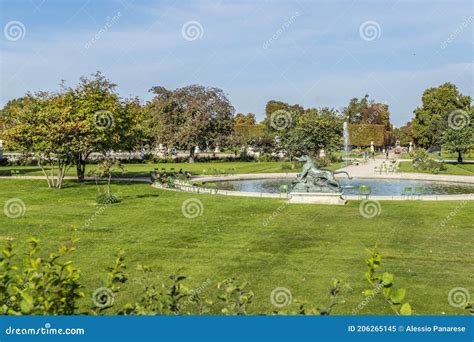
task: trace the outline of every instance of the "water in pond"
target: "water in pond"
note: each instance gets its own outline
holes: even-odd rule
[[[465,194],[474,193],[474,184],[456,183],[410,180],[392,180],[370,179],[354,179],[352,180],[342,179],[338,181],[344,187],[344,193],[348,195],[357,195],[359,185],[366,185],[370,187],[373,195],[389,196],[394,195],[400,195],[403,191],[405,187],[423,187],[423,193],[427,195],[458,194]],[[216,182],[218,189],[234,191],[253,192],[278,193],[281,185],[287,185],[291,183],[291,179],[260,179],[258,180],[244,180]]]

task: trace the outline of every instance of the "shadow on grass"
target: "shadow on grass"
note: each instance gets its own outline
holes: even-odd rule
[[[160,195],[156,194],[138,194],[140,195],[136,195],[130,196],[132,195],[123,196],[123,199],[136,199],[149,198],[153,198],[160,197]]]

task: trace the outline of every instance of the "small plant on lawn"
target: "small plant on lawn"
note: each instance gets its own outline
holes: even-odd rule
[[[90,175],[94,176],[94,177],[99,194],[96,199],[97,204],[110,204],[120,202],[120,200],[116,194],[111,194],[111,181],[114,174],[119,172],[123,174],[126,171],[119,159],[106,158],[98,165],[97,169],[90,171]],[[101,179],[105,179],[106,183],[105,190],[101,189],[99,182]]]
[[[123,260],[125,260],[123,251],[120,250],[117,254],[112,267],[109,268],[107,275],[107,279],[104,285],[92,294],[94,304],[91,309],[91,314],[99,314],[103,311],[113,306],[115,296],[119,293],[121,287],[128,279],[126,272],[126,266]]]
[[[173,274],[169,276],[170,284],[157,284],[153,279],[153,273],[150,267],[139,265],[138,270],[142,272],[142,276],[140,282],[143,287],[143,295],[133,304],[127,304],[118,314],[131,315],[178,315],[183,314],[184,302],[188,295],[189,289],[181,283],[187,278],[185,276],[178,274]]]
[[[217,284],[217,288],[222,291],[220,295],[218,295],[218,299],[223,303],[224,307],[221,311],[224,315],[247,315],[247,308],[252,302],[254,295],[253,291],[248,289],[248,282],[240,283],[234,278],[231,278]]]
[[[406,290],[402,288],[395,289],[393,284],[394,278],[394,274],[386,272],[380,275],[377,271],[381,263],[381,256],[377,250],[377,245],[372,249],[367,249],[370,255],[370,257],[366,260],[368,268],[365,274],[367,280],[371,286],[371,288],[364,291],[365,297],[380,295],[383,299],[397,315],[412,315],[412,308],[408,302],[403,303],[406,294]]]
[[[341,298],[341,294],[346,290],[350,289],[349,285],[345,285],[340,281],[336,279],[333,279],[329,288],[328,293],[328,302],[326,306],[322,307],[308,307],[308,303],[300,300],[295,300],[295,303],[298,304],[298,308],[295,310],[288,310],[290,311],[282,310],[274,311],[274,314],[281,315],[319,315],[323,316],[330,315],[335,307],[337,305],[345,303],[345,299]]]

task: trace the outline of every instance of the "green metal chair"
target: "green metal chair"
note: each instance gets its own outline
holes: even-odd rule
[[[213,182],[208,182],[204,184],[204,187],[207,189],[209,189],[211,194],[213,194],[211,193],[217,194],[218,190],[217,188],[217,184]]]
[[[402,198],[404,198],[404,197],[408,199],[412,197],[413,195],[413,188],[411,187],[405,187],[401,195]]]
[[[416,195],[418,199],[421,199],[424,193],[424,187],[420,186],[416,186],[413,194],[415,197]]]
[[[358,189],[358,194],[361,199],[365,196],[365,199],[368,199],[371,194],[371,188],[369,186],[365,185],[360,185]]]

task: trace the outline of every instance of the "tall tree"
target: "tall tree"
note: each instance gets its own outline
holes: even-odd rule
[[[249,113],[246,115],[245,115],[241,113],[237,113],[234,118],[234,124],[237,125],[255,125],[256,123],[256,118],[255,114],[251,113]]]
[[[413,122],[407,122],[405,125],[394,129],[394,135],[395,139],[399,140],[401,145],[403,146],[407,146],[411,142],[413,142],[412,123]]]
[[[441,140],[443,148],[451,152],[458,154],[457,159],[459,163],[463,162],[462,154],[473,148],[474,150],[474,108],[472,107],[468,110],[464,111],[460,110],[453,112],[450,118],[451,122],[448,123],[448,127],[444,132]]]
[[[304,108],[298,104],[291,105],[285,102],[279,101],[271,100],[266,103],[265,112],[266,116],[263,122],[268,132],[272,132],[280,134],[283,131],[288,131],[294,127],[298,116],[304,112]]]
[[[448,82],[436,87],[425,90],[422,96],[422,106],[415,109],[414,112],[415,116],[413,120],[413,137],[417,146],[428,148],[432,146],[440,146],[442,143],[442,139],[444,132],[448,127],[448,121],[450,113],[459,110],[468,111],[471,104],[471,98],[460,93],[455,85]]]
[[[281,143],[283,148],[292,156],[296,154],[307,154],[317,156],[320,149],[324,149],[327,151],[336,150],[341,144],[343,121],[343,116],[333,109],[329,108],[323,108],[319,109],[306,109],[303,114],[299,116],[294,129],[287,134],[281,136]]]
[[[351,99],[348,106],[343,109],[343,112],[346,120],[349,124],[358,125],[384,125],[384,145],[390,145],[393,141],[393,128],[390,122],[390,117],[389,106],[385,104],[376,102],[373,100],[369,100],[369,95],[365,95],[362,99],[355,98]]]
[[[231,135],[233,128],[233,122],[234,108],[221,89],[196,85],[192,85],[174,90],[169,90],[163,87],[155,87],[150,90],[156,95],[146,106],[149,126],[152,130],[155,142],[160,143],[170,148],[175,147],[190,151],[190,162],[194,161],[196,147],[202,149],[215,147],[220,143],[225,143],[227,137]]]

